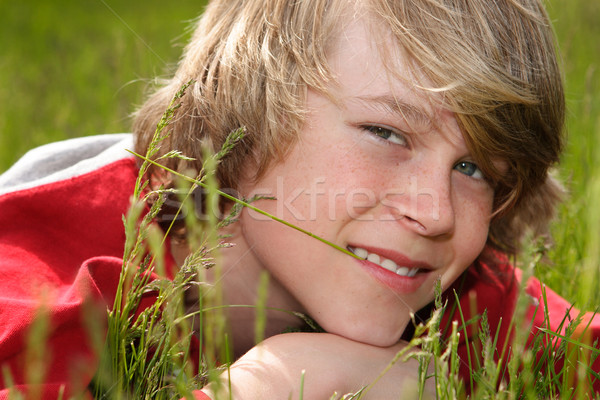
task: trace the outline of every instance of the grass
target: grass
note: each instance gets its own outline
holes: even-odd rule
[[[204,2],[196,0],[180,0],[175,4],[159,0],[137,1],[94,0],[85,2],[72,0],[42,1],[29,0],[17,1],[1,0],[0,53],[0,171],[5,170],[29,149],[53,141],[94,134],[130,131],[130,113],[144,100],[146,89],[156,76],[164,76],[177,61],[188,38],[186,31],[190,21],[202,11]]]
[[[187,38],[185,31],[188,21],[201,11],[202,6],[192,0],[180,0],[175,6],[156,0],[141,3],[100,1],[10,2],[0,0],[0,13],[5,21],[0,26],[0,105],[0,171],[9,167],[28,149],[48,142],[86,135],[129,130],[129,114],[143,101],[145,89],[155,76],[167,73],[176,61]],[[524,255],[523,264],[531,266],[531,271],[551,288],[581,308],[592,310],[600,304],[600,212],[596,206],[600,193],[600,129],[600,43],[600,2],[585,0],[550,0],[549,8],[559,40],[566,78],[569,141],[559,172],[571,195],[562,206],[552,230],[555,243],[543,261],[537,262],[535,250]],[[177,290],[189,283],[185,275],[159,288],[175,309],[165,321],[160,307],[140,316],[144,325],[151,324],[154,330],[140,332],[139,325],[127,326],[120,317],[128,310],[116,307],[112,314],[103,377],[100,373],[95,380],[98,393],[106,393],[105,384],[116,376],[128,376],[123,386],[109,395],[113,398],[132,397],[168,398],[176,394],[185,394],[198,382],[190,371],[190,357],[180,357],[187,343],[189,332],[182,323],[186,318],[178,308]],[[484,370],[473,371],[481,388],[476,397],[487,398],[513,398],[519,393],[525,398],[553,396],[553,384],[562,385],[565,380],[550,368],[542,369],[530,352],[523,350],[520,354],[518,341],[514,351],[521,356],[509,367],[514,380],[505,393],[496,391],[497,365],[490,359],[481,360]],[[423,330],[428,341],[417,343],[426,351],[420,355],[423,364],[433,360],[439,375],[439,398],[451,398],[461,392],[453,378],[452,363],[435,361],[452,359],[452,352],[444,354],[432,320]],[[147,346],[138,353],[129,347],[126,360],[117,358],[132,335]],[[216,239],[198,233],[198,248],[217,247]],[[142,288],[146,282],[125,274],[123,280]],[[217,334],[205,348],[217,348],[224,339]],[[210,254],[196,253],[193,262],[208,261]],[[207,376],[214,372],[213,366],[200,359]],[[151,373],[157,386],[135,384],[147,380]],[[526,365],[527,374],[519,376],[517,365]],[[148,346],[153,346],[155,359],[148,360]],[[556,354],[567,350],[562,348],[549,355],[549,364]],[[491,331],[481,342],[487,343],[494,338]],[[151,241],[161,241],[156,232],[150,233]],[[541,382],[534,374],[539,372],[546,372]],[[166,388],[160,385],[167,377],[171,385]],[[130,248],[133,254],[139,243],[133,241]],[[141,261],[139,252],[130,261]]]
[[[559,41],[566,79],[568,145],[560,167],[560,174],[571,194],[561,208],[559,217],[554,225],[552,233],[556,243],[549,255],[551,262],[540,268],[535,273],[559,294],[585,308],[592,309],[600,303],[600,214],[596,206],[600,192],[600,153],[597,149],[600,142],[600,42],[595,38],[600,38],[600,1],[576,0],[566,2],[552,0],[548,9],[552,16]],[[567,286],[565,282],[575,282]]]

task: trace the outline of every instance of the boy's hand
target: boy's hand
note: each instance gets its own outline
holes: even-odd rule
[[[289,333],[271,337],[253,348],[230,367],[230,382],[233,399],[300,399],[302,370],[304,372],[303,399],[330,399],[335,392],[338,399],[344,394],[356,392],[374,381],[400,350],[406,346],[405,342],[386,348],[377,347],[349,340],[336,335],[323,333]],[[417,376],[418,361],[412,359],[404,363],[399,361],[366,393],[363,399],[391,399],[416,397],[418,385]],[[218,394],[214,383],[203,390],[215,400],[228,398],[227,373],[224,373],[221,388]],[[426,393],[434,393],[434,382],[430,378],[426,383]]]

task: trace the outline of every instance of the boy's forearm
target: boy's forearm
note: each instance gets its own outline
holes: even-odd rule
[[[324,360],[317,360],[316,355],[320,342],[319,338],[308,337],[303,334],[286,334],[273,337],[266,340],[253,348],[237,361],[225,372],[221,376],[221,380],[213,383],[203,389],[212,399],[229,398],[229,394],[233,399],[254,398],[274,399],[285,398],[297,399],[302,391],[305,398],[327,398],[336,391],[340,392],[344,388],[336,382],[337,371],[331,369]],[[304,378],[304,388],[302,385]]]
[[[404,348],[405,342],[388,348],[377,347],[352,341],[336,335],[319,333],[292,333],[271,337],[253,348],[221,375],[221,381],[214,382],[202,390],[214,400],[231,398],[236,399],[255,398],[272,399],[289,398],[293,399],[306,398],[312,399],[329,398],[335,393],[339,395],[356,392],[373,382],[392,360],[398,351]],[[364,399],[379,399],[394,398],[417,389],[417,367],[414,360],[396,365],[365,395]]]

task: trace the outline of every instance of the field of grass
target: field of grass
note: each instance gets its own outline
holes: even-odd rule
[[[573,0],[568,2],[552,0],[549,9],[557,34],[564,67],[568,113],[567,121],[568,143],[560,168],[560,173],[570,194],[560,211],[559,217],[554,226],[553,233],[556,244],[550,255],[551,263],[537,272],[548,285],[571,301],[576,301],[579,306],[590,309],[600,306],[600,212],[597,205],[600,194],[600,42],[600,0]]]
[[[79,136],[130,131],[129,114],[143,101],[146,90],[156,76],[166,76],[175,64],[188,37],[187,27],[203,8],[202,1],[181,0],[173,4],[156,0],[121,2],[110,0],[96,0],[85,2],[71,0],[11,2],[0,0],[0,15],[4,16],[0,30],[0,172],[5,170],[29,149],[45,143]],[[583,309],[593,310],[600,306],[600,211],[597,205],[600,198],[600,23],[600,0],[549,0],[548,5],[558,37],[565,74],[568,110],[568,145],[558,173],[570,193],[552,229],[554,245],[535,272],[550,287]]]
[[[186,30],[192,20],[203,10],[204,2],[195,0],[180,0],[175,3],[156,0],[134,1],[95,0],[82,2],[73,0],[41,1],[28,0],[16,2],[1,0],[0,8],[0,104],[0,171],[5,170],[27,150],[45,143],[68,138],[105,133],[130,131],[130,114],[143,99],[149,83],[157,76],[163,76],[176,62],[187,39]]]

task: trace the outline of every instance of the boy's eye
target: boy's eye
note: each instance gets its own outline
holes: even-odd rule
[[[404,135],[390,128],[379,126],[371,126],[367,125],[362,127],[364,130],[368,131],[373,134],[380,138],[395,144],[398,144],[403,146],[407,146],[407,141]]]
[[[455,165],[454,169],[463,174],[477,179],[484,179],[483,173],[476,164],[471,162],[463,161]]]

